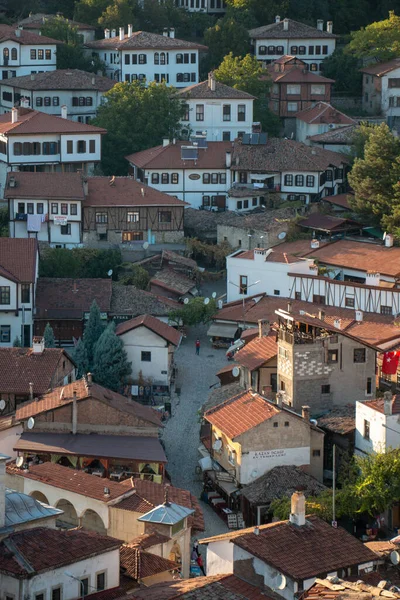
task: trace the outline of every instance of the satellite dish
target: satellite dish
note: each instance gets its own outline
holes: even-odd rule
[[[111,268],[107,273],[108,276],[111,277],[113,273],[113,271]]]
[[[25,459],[21,456],[19,456],[18,458],[17,456],[16,462],[16,466],[19,468],[21,468],[23,464],[24,460]]]
[[[390,559],[392,564],[394,565],[398,565],[400,561],[400,555],[398,551],[392,551],[390,554]]]
[[[187,296],[184,300],[184,304],[187,305],[189,303],[189,299]]]
[[[282,240],[286,238],[287,234],[287,233],[283,231],[279,233],[277,237],[278,237],[278,239]]]
[[[143,243],[142,248],[145,250],[147,250],[149,246],[149,244],[147,241]]]
[[[232,370],[232,374],[235,378],[239,376],[240,372],[240,370],[238,366],[235,366]]]
[[[315,419],[310,419],[310,423],[315,426],[319,425],[318,424],[317,420]]]
[[[210,300],[210,298],[206,297],[204,300],[204,304],[207,305],[209,304]]]
[[[276,589],[282,590],[286,587],[287,583],[286,577],[283,574],[279,573],[276,579],[275,588]]]
[[[34,425],[35,425],[35,421],[33,417],[30,417],[28,420],[27,425],[29,430],[33,429]]]
[[[215,299],[217,295],[217,293],[215,292],[212,293],[212,298]]]
[[[218,451],[220,451],[222,448],[222,441],[219,439],[218,439],[214,442],[213,446],[213,450]]]
[[[6,405],[5,401],[6,400],[2,399],[0,401],[0,411],[4,410],[4,409]]]

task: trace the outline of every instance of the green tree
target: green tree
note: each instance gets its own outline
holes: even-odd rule
[[[335,91],[345,92],[357,96],[361,96],[362,86],[362,75],[359,70],[361,66],[359,59],[347,53],[343,53],[343,49],[337,49],[333,54],[325,59],[323,63],[324,72],[324,76],[335,80]]]
[[[221,64],[224,58],[227,54],[231,53],[235,56],[243,57],[249,52],[250,44],[248,29],[234,18],[227,15],[223,18],[217,21],[216,25],[206,30],[204,36],[205,43],[208,47],[208,54],[203,63],[202,69],[206,72],[217,67]]]
[[[119,282],[125,285],[133,285],[138,289],[147,290],[150,279],[150,275],[146,269],[138,265],[133,265],[129,263],[129,266],[124,268],[124,265],[121,266],[125,269],[123,270],[119,278]]]
[[[52,328],[49,322],[46,325],[44,332],[44,338],[45,348],[54,348],[56,347],[54,333]]]
[[[370,136],[373,132],[375,128],[375,125],[370,125],[367,121],[355,129],[352,138],[352,153],[355,158],[364,158],[365,146]]]
[[[354,198],[350,199],[350,203],[353,209],[372,223],[379,224],[393,232],[400,226],[395,214],[398,200],[394,195],[394,186],[398,183],[400,176],[400,164],[398,158],[400,154],[400,141],[394,137],[386,124],[382,124],[378,127],[375,127],[365,144],[364,158],[356,158],[352,170],[347,177],[355,193]]]
[[[92,278],[105,278],[110,270],[116,273],[122,261],[121,251],[119,249],[101,250],[90,248],[75,248],[70,250],[62,248],[47,248],[41,253],[40,270],[40,277]]]
[[[132,371],[131,364],[128,360],[126,351],[125,351],[123,342],[120,337],[115,334],[115,323],[110,323],[99,338],[94,350],[93,373],[94,380],[98,383],[106,387],[115,391],[119,391],[126,381]]]
[[[97,117],[94,121],[95,125],[106,128],[108,132],[103,141],[102,154],[102,168],[104,173],[110,175],[123,175],[127,173],[128,164],[124,157],[128,154],[132,153],[161,144],[163,137],[173,138],[178,137],[181,129],[180,119],[184,116],[184,106],[173,90],[164,83],[158,84],[152,81],[147,88],[136,81],[131,83],[118,83],[105,95],[107,102],[99,108]]]
[[[400,17],[396,16],[394,11],[390,11],[388,19],[372,23],[357,31],[351,33],[351,40],[345,50],[351,53],[358,58],[367,59],[374,59],[378,61],[387,61],[400,55]]]
[[[122,26],[126,26],[126,24],[133,24],[136,20],[131,0],[115,0],[110,4],[108,5],[102,14],[98,19],[98,24],[102,27],[111,29],[115,28],[117,31]]]
[[[74,14],[74,19],[81,22],[96,26],[98,25],[98,20],[107,8],[110,0],[78,0],[75,5]]]
[[[78,380],[88,373],[89,369],[89,363],[86,348],[84,343],[82,339],[80,338],[74,348],[71,354],[74,361],[76,363],[77,369],[76,376]]]
[[[183,325],[188,327],[206,323],[210,321],[217,309],[217,305],[215,299],[209,299],[209,301],[206,305],[204,297],[197,297],[190,300],[179,309],[169,312],[169,323],[182,323]]]
[[[255,121],[260,121],[264,131],[275,137],[279,135],[281,126],[279,118],[270,111],[268,107],[268,95],[271,85],[271,80],[267,72],[262,67],[256,57],[250,54],[246,54],[243,58],[236,56],[231,52],[224,59],[218,68],[214,72],[216,79],[227,85],[246,92],[256,97],[254,104],[254,113],[253,117]]]
[[[102,320],[99,307],[95,299],[92,303],[90,310],[89,318],[84,330],[83,341],[87,355],[87,360],[89,368],[93,370],[95,348],[98,341],[104,331],[104,324]]]
[[[8,237],[9,235],[9,216],[8,209],[6,208],[1,208],[0,211],[0,237]]]
[[[20,347],[22,346],[20,337],[18,336],[17,335],[13,342],[13,347]]]

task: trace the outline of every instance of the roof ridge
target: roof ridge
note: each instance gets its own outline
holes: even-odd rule
[[[11,537],[11,536],[3,540],[3,542],[6,547],[13,556],[13,557],[20,566],[22,568],[29,574],[35,573],[35,570],[31,564],[27,560],[22,553],[16,544],[15,545]]]

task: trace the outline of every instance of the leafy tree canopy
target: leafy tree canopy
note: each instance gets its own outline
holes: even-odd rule
[[[122,261],[121,251],[119,249],[101,250],[89,248],[75,248],[71,249],[57,248],[47,248],[41,253],[40,270],[40,277],[47,277],[89,278],[105,278],[110,268],[115,273]]]
[[[396,16],[395,12],[390,10],[388,19],[372,23],[364,28],[351,33],[351,40],[345,50],[350,53],[359,58],[366,59],[370,58],[379,61],[385,61],[400,56],[400,17]]]
[[[335,80],[335,91],[345,92],[355,96],[360,96],[362,89],[362,75],[359,70],[361,68],[360,65],[359,59],[347,53],[344,53],[342,49],[336,49],[334,53],[323,61],[324,76]]]
[[[228,15],[223,18],[218,20],[214,26],[206,30],[204,36],[205,43],[208,47],[208,54],[203,64],[203,69],[212,70],[222,63],[224,57],[230,53],[234,56],[238,56],[243,57],[249,52],[250,44],[248,29],[236,19]]]
[[[94,350],[93,369],[93,377],[97,383],[115,391],[119,391],[132,371],[131,364],[128,360],[124,345],[120,337],[115,334],[115,323],[110,323],[99,338]]]
[[[146,269],[138,265],[131,264],[127,267],[122,265],[123,270],[119,277],[119,282],[125,285],[133,285],[138,289],[147,290],[150,279],[150,275]]]
[[[173,138],[178,137],[181,129],[180,119],[184,116],[184,107],[181,101],[176,95],[173,88],[169,87],[164,83],[160,84],[151,82],[147,88],[136,81],[131,83],[118,83],[109,91],[105,95],[107,102],[99,108],[97,118],[92,122],[97,126],[106,128],[108,132],[103,141],[102,154],[102,168],[104,173],[110,175],[126,175],[128,164],[124,157],[128,154],[161,144],[163,137]]]
[[[205,303],[205,298],[201,297],[192,298],[187,304],[183,304],[182,308],[170,312],[169,317],[169,323],[181,323],[185,326],[195,326],[200,324],[209,322],[217,310],[217,306],[216,302],[212,297],[206,305]]]
[[[56,345],[55,342],[54,332],[52,328],[49,323],[47,323],[44,332],[44,338],[45,348],[55,348]]]
[[[1,208],[0,211],[0,237],[8,237],[9,235],[9,213],[7,208]]]

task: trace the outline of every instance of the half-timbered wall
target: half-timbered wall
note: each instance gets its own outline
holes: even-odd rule
[[[84,231],[96,230],[98,225],[107,225],[107,230],[130,231],[140,231],[147,232],[150,228],[153,232],[164,231],[179,231],[183,230],[183,217],[184,211],[183,207],[170,206],[142,207],[128,206],[130,207],[89,207],[84,209]],[[107,223],[96,223],[96,213],[107,213]],[[139,220],[135,222],[133,221],[128,221],[128,213],[139,213]],[[162,213],[171,213],[171,222],[163,222],[163,218]]]

